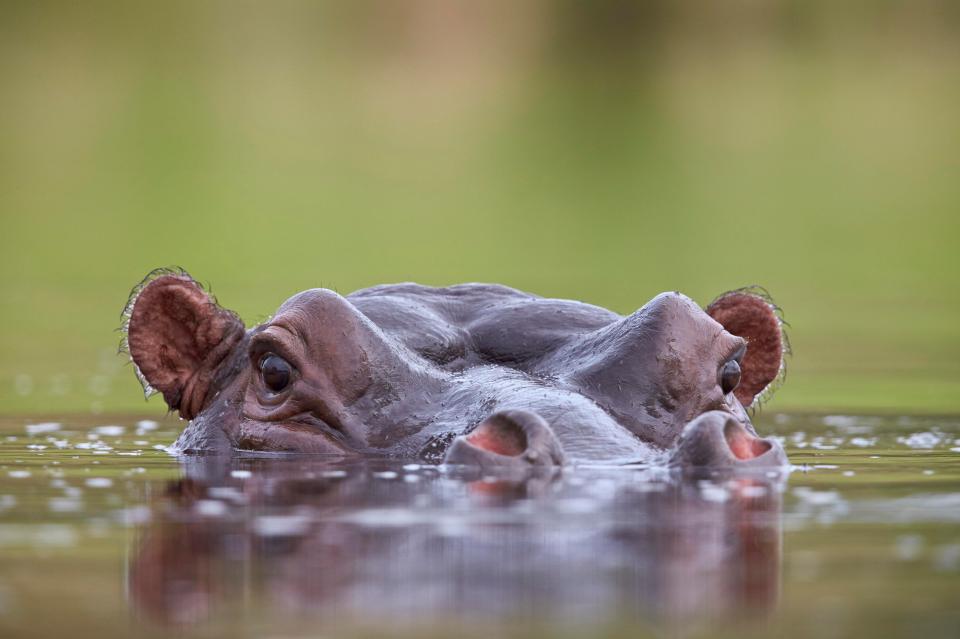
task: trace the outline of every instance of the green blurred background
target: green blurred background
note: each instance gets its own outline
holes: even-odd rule
[[[418,0],[407,2],[2,3],[0,11],[0,403],[3,413],[164,411],[159,399],[145,406],[131,367],[116,355],[120,314],[130,287],[156,266],[183,265],[251,324],[266,318],[286,297],[307,287],[326,286],[344,293],[378,283],[413,280],[432,285],[492,280],[545,295],[577,298],[629,313],[661,290],[679,289],[705,304],[722,291],[754,283],[765,285],[785,310],[795,351],[785,386],[771,402],[776,409],[925,412],[960,410],[960,5],[954,2],[547,2]]]

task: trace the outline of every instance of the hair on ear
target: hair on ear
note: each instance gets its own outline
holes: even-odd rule
[[[784,321],[782,309],[776,305],[766,288],[754,285],[727,292],[717,297],[706,308],[706,312],[731,333],[747,340],[748,348],[742,364],[743,376],[740,384],[734,393],[745,407],[755,408],[767,400],[784,382],[786,375],[786,356],[791,354],[791,348],[786,329],[789,325]]]
[[[129,336],[130,322],[134,306],[141,292],[153,281],[165,276],[175,276],[193,279],[186,270],[178,266],[156,268],[148,273],[142,280],[132,287],[127,300],[121,313],[121,325],[117,330],[122,334],[117,354],[127,354],[134,367],[135,374],[143,389],[145,398],[148,398],[157,392],[150,384],[132,357],[130,350]],[[217,300],[211,296],[214,302]]]
[[[236,314],[219,306],[213,296],[184,270],[176,267],[153,270],[133,289],[122,313],[123,322],[120,329],[123,335],[119,351],[128,353],[147,398],[159,390],[171,409],[179,409],[182,417],[191,418],[200,410],[216,369],[244,333],[243,324]]]

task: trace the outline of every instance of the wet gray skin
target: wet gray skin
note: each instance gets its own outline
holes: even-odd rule
[[[170,408],[191,421],[176,443],[179,451],[229,454],[236,450],[390,456],[489,467],[528,468],[576,462],[622,463],[667,460],[681,468],[771,468],[787,462],[778,441],[758,438],[745,409],[779,379],[786,344],[776,306],[754,289],[723,294],[705,310],[680,293],[662,293],[628,317],[577,301],[547,299],[498,285],[468,284],[437,289],[407,283],[363,289],[345,297],[326,289],[305,290],[286,301],[269,321],[248,330],[234,313],[222,308],[185,272],[156,271],[134,290],[126,311],[128,349],[146,389],[160,391]]]

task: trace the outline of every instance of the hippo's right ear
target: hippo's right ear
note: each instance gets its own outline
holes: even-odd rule
[[[179,411],[182,418],[191,419],[201,410],[212,379],[218,366],[245,333],[244,325],[236,314],[217,305],[216,300],[185,272],[164,269],[152,272],[132,292],[124,312],[125,344],[147,396],[156,390],[162,394],[170,409]]]
[[[757,285],[728,292],[715,299],[705,310],[715,320],[731,333],[747,340],[748,348],[741,363],[742,375],[734,394],[744,407],[752,406],[761,398],[768,396],[782,381],[785,375],[784,356],[790,354],[790,347],[779,307],[775,305],[766,290]]]

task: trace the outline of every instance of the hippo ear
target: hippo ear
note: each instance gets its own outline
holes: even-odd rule
[[[717,298],[706,308],[706,312],[729,332],[747,340],[748,344],[747,351],[741,363],[741,380],[734,393],[743,406],[750,406],[775,389],[783,379],[785,372],[784,355],[790,352],[779,308],[774,304],[765,290],[759,287],[750,287],[725,293]]]
[[[217,366],[244,334],[244,326],[236,314],[218,306],[214,298],[184,271],[159,270],[151,273],[133,291],[124,312],[125,345],[136,367],[137,374],[148,397],[155,390],[161,392],[170,409],[179,409],[181,416],[192,419],[202,408],[203,400]]]

